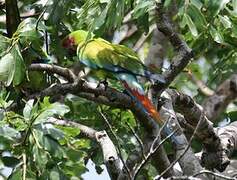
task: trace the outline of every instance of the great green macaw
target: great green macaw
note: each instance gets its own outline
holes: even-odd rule
[[[80,63],[94,70],[105,78],[114,78],[118,79],[122,83],[124,87],[133,98],[141,105],[142,109],[146,112],[156,121],[161,125],[163,123],[158,112],[152,102],[148,99],[142,86],[138,81],[136,77],[143,77],[152,82],[157,81],[164,82],[164,81],[161,75],[155,74],[149,71],[145,65],[141,61],[135,52],[125,46],[113,44],[101,38],[92,38],[88,40],[88,31],[78,30],[73,32],[72,32],[67,36],[64,39],[62,43],[63,47],[69,50],[69,52],[76,52],[79,59]],[[171,132],[165,132],[169,134]]]

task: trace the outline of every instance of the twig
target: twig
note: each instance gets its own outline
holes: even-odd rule
[[[231,177],[225,176],[221,174],[217,173],[207,170],[204,170],[200,171],[200,172],[193,175],[193,177],[200,176],[198,175],[205,174],[210,174],[216,177],[222,178],[228,180],[236,180],[237,178],[235,177]]]
[[[123,20],[122,23],[125,24],[126,24],[131,21],[132,17],[132,12],[130,11],[129,13],[125,15]]]
[[[50,0],[47,0],[47,1],[43,7],[44,8],[45,8],[41,13],[38,18],[36,24],[36,30],[37,32],[38,28],[39,23],[41,20],[43,16],[47,10],[48,9],[47,5],[49,4]]]
[[[176,133],[177,129],[174,131],[163,139],[162,138],[161,142],[154,148],[152,145],[150,151],[146,156],[146,158],[139,164],[140,165],[136,167],[136,170],[135,170],[133,179],[135,180],[139,173],[143,166],[144,167],[145,165],[152,156],[152,155],[156,153],[156,152],[166,140],[167,140],[173,135]],[[156,138],[155,140],[152,142],[156,142]]]
[[[26,165],[27,167],[26,162],[27,164],[26,156],[25,152],[23,152],[22,157],[23,164],[23,168],[22,171],[23,171],[22,175],[22,179],[25,180],[26,180],[26,167],[27,169]]]
[[[134,51],[137,52],[138,52],[145,42],[150,35],[152,33],[156,26],[154,25],[153,24],[150,28],[149,32],[145,35],[146,34],[142,34],[141,36],[135,44],[133,48]]]
[[[126,28],[126,33],[123,37],[115,38],[114,38],[113,42],[117,44],[121,44],[122,43],[136,33],[138,29],[137,28],[135,25],[132,25],[130,28],[128,25],[124,25],[125,27],[123,28]],[[120,33],[120,32],[121,31],[117,32]]]
[[[192,72],[188,72],[187,74],[188,74],[190,78],[197,86],[202,93],[207,96],[212,96],[214,93],[214,91],[207,86],[203,81],[196,78]]]
[[[142,152],[142,156],[144,160],[146,158],[145,153],[144,146],[142,141],[132,127],[126,122],[126,124],[132,132],[132,133],[135,137],[140,146]]]
[[[148,153],[145,157],[140,163],[137,167],[134,168],[133,178],[134,178],[135,180],[138,175],[140,171],[145,165],[152,156],[152,155],[156,153],[159,148],[166,140],[172,136],[175,132],[173,132],[170,134],[155,147],[155,146],[158,141],[160,137],[160,135],[165,126],[167,125],[168,121],[166,121],[161,127],[159,130],[159,131],[156,136],[156,137],[153,141],[151,145]]]
[[[46,29],[44,35],[46,36],[44,37],[45,41],[45,49],[48,56],[49,54],[49,46],[48,37],[48,33]]]

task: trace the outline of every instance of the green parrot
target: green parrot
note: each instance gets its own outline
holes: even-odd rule
[[[138,103],[143,111],[147,113],[156,121],[161,125],[163,123],[158,112],[152,102],[148,99],[142,86],[138,81],[138,77],[142,77],[154,83],[154,82],[158,81],[164,83],[165,81],[161,75],[152,73],[147,68],[141,61],[135,52],[131,49],[125,46],[121,45],[113,44],[101,38],[94,38],[93,34],[91,39],[87,39],[89,32],[82,30],[78,30],[71,33],[62,40],[62,46],[66,49],[71,53],[76,53],[81,64],[89,68],[96,73],[99,74],[100,78],[111,78],[119,80],[122,84],[131,97]],[[170,129],[165,128],[166,134],[171,134]]]

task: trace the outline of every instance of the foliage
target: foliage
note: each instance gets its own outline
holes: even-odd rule
[[[74,57],[68,57],[61,45],[61,40],[70,31],[78,29],[84,29],[111,40],[115,31],[123,30],[124,22],[124,17],[131,13],[131,18],[124,24],[137,26],[137,32],[123,42],[132,48],[143,33],[148,33],[155,20],[155,0],[125,0],[121,1],[113,0],[50,0],[46,1],[38,0],[21,0],[18,5],[21,14],[31,11],[35,13],[36,17],[23,18],[12,38],[6,36],[5,22],[0,22],[0,80],[5,86],[1,85],[0,98],[0,148],[1,152],[0,169],[7,167],[12,168],[8,179],[21,179],[25,172],[27,179],[60,179],[71,178],[78,179],[86,170],[85,164],[90,158],[99,167],[104,161],[96,143],[81,136],[79,129],[74,127],[55,126],[46,122],[49,117],[67,118],[81,123],[98,130],[109,130],[98,113],[102,109],[108,116],[113,129],[119,138],[122,149],[123,156],[127,157],[129,153],[140,148],[127,124],[142,136],[144,132],[142,127],[137,123],[130,111],[112,108],[94,103],[70,94],[65,97],[63,103],[54,102],[48,97],[36,101],[31,99],[25,102],[21,92],[38,92],[61,79],[55,75],[42,73],[36,74],[27,71],[30,64],[38,62],[43,63],[47,62],[69,67],[76,62]],[[177,11],[173,19],[177,24],[177,28],[184,39],[194,51],[195,55],[194,61],[188,67],[198,79],[205,81],[209,87],[214,88],[231,74],[237,71],[237,55],[236,51],[237,37],[237,0],[221,0],[217,1],[199,0],[177,0]],[[198,101],[202,101],[203,95],[197,91],[197,87],[188,79],[186,73],[182,73],[173,84],[177,89],[183,90],[196,97]],[[150,163],[148,167],[144,168],[142,173],[149,179],[156,174],[154,166]],[[236,120],[236,105],[224,115]],[[6,109],[15,102],[19,108],[15,113]],[[172,1],[166,0],[165,7],[172,10]],[[167,64],[172,60],[168,59],[174,51],[170,50],[167,56]],[[111,85],[117,89],[121,88],[117,83],[111,82]],[[1,10],[0,15],[4,16],[5,12]],[[149,37],[146,42],[150,43]],[[26,169],[22,168],[26,164]]]

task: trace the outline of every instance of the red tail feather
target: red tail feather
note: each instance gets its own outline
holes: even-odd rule
[[[129,90],[141,103],[146,110],[151,116],[153,118],[160,124],[162,124],[162,122],[160,118],[160,116],[155,107],[149,99],[145,95],[140,93],[136,90],[131,89],[126,82],[124,84],[125,88]]]

